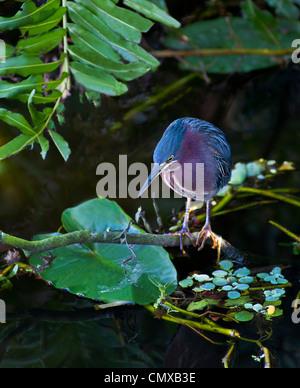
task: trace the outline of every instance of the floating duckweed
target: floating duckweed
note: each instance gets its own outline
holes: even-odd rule
[[[257,312],[261,311],[263,308],[264,307],[260,304],[258,303],[254,305],[253,306],[253,310]]]
[[[278,288],[271,290],[265,290],[264,293],[266,301],[275,301],[279,299],[284,293],[285,295],[285,290]]]
[[[288,282],[281,273],[281,271],[280,267],[274,267],[270,274],[264,273],[258,274],[258,277],[263,278],[263,280],[267,282],[271,282],[271,284],[283,284],[288,283]]]
[[[218,278],[215,278],[211,281],[217,286],[225,286],[227,284],[227,280],[226,279],[221,277],[220,278],[216,277]]]
[[[224,277],[228,275],[228,272],[224,270],[217,270],[212,273],[212,274],[217,277]]]
[[[252,283],[254,280],[254,278],[250,276],[246,276],[239,278],[239,282],[242,283]]]
[[[231,186],[227,185],[225,186],[220,190],[219,191],[217,195],[223,197],[227,195],[227,193],[231,188]]]
[[[195,293],[195,300],[189,304],[188,311],[207,308],[212,305],[228,310],[227,317],[233,317],[240,322],[250,320],[258,314],[262,315],[268,320],[281,315],[283,311],[278,308],[285,293],[282,284],[288,282],[281,273],[281,267],[274,267],[269,273],[263,272],[250,276],[251,272],[247,267],[235,269],[232,261],[228,260],[223,260],[219,262],[218,269],[212,272],[211,276],[204,274],[194,274],[179,283],[182,287],[191,287]],[[272,288],[274,284],[278,284],[277,288]],[[262,292],[257,293],[258,289]]]
[[[242,268],[241,268],[235,271],[234,274],[236,276],[240,278],[246,276],[250,274],[250,270],[248,268],[244,267]]]
[[[246,167],[247,169],[247,175],[248,177],[252,177],[262,173],[265,169],[265,163],[261,161],[253,161],[255,162],[251,162],[247,163]]]
[[[204,274],[193,274],[193,277],[196,281],[201,282],[211,280],[211,279],[208,275]]]
[[[245,290],[249,288],[249,284],[245,283],[243,284],[237,284],[236,288],[239,290]]]
[[[229,299],[236,299],[240,297],[242,295],[237,291],[229,291],[228,294],[227,293]]]
[[[233,265],[232,261],[228,260],[223,260],[219,262],[219,266],[224,270],[226,271],[230,270],[233,266]]]
[[[241,322],[243,322],[250,321],[254,316],[254,314],[247,311],[242,311],[238,312],[234,315],[235,319]]]
[[[234,289],[233,288],[231,285],[226,285],[222,287],[222,290],[226,291],[230,291]]]
[[[238,162],[234,165],[234,169],[232,171],[231,179],[229,183],[233,185],[238,185],[244,182],[247,177],[247,169],[246,164]]]
[[[279,166],[275,160],[266,160],[261,158],[257,160],[247,163],[237,162],[232,170],[231,179],[228,185],[224,186],[218,193],[217,195],[222,197],[226,196],[228,192],[231,188],[231,186],[239,185],[243,184],[246,180],[248,178],[256,177],[256,179],[261,181],[265,179],[282,171],[295,170],[295,168],[292,162],[285,161]]]
[[[197,292],[206,291],[210,291],[215,289],[215,284],[211,283],[212,282],[208,282],[203,284],[198,287],[194,287],[193,290]]]
[[[191,287],[193,285],[193,281],[192,277],[187,277],[187,278],[179,282],[179,285],[184,288]]]

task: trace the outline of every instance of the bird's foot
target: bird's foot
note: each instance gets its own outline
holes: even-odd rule
[[[212,232],[211,228],[209,224],[205,224],[202,229],[199,233],[197,237],[196,246],[198,246],[201,239],[202,237],[202,241],[200,246],[197,250],[201,250],[204,246],[205,243],[208,238],[211,238],[213,242],[212,248],[214,249],[218,247],[220,237],[218,236],[213,232]]]
[[[195,245],[195,240],[193,236],[190,232],[188,228],[187,227],[183,227],[180,231],[171,233],[173,235],[179,235],[180,237],[180,248],[183,254],[187,254],[186,253],[183,247],[183,239],[185,235],[188,236],[191,241],[194,247]]]

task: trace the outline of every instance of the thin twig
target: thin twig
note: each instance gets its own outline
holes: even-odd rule
[[[241,48],[232,48],[234,49],[226,48],[206,49],[182,50],[165,50],[155,51],[149,52],[154,56],[158,58],[167,57],[173,57],[178,56],[182,57],[191,56],[206,56],[229,55],[252,55],[273,56],[277,56],[290,55],[293,53],[294,49],[274,49],[276,50],[268,49],[263,49]]]

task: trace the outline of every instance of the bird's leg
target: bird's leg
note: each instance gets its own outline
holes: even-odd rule
[[[189,230],[188,224],[189,214],[190,214],[191,198],[188,198],[187,200],[185,214],[184,219],[181,230],[178,232],[172,234],[180,235],[180,247],[181,251],[185,254],[185,251],[183,247],[183,239],[184,235],[187,235],[190,239],[192,242],[194,246],[195,242],[195,241],[192,235]]]
[[[211,237],[212,241],[213,239],[213,244],[212,248],[217,248],[218,244],[219,238],[213,231],[212,233],[210,222],[210,213],[211,203],[209,199],[206,204],[206,218],[205,223],[203,227],[199,233],[197,239],[196,246],[200,245],[199,244],[200,239],[202,238],[202,241],[200,246],[197,250],[201,250],[203,247],[207,238]]]

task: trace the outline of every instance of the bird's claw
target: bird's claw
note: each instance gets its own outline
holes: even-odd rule
[[[179,231],[171,234],[175,235],[179,235],[180,237],[180,249],[184,255],[186,252],[183,247],[183,241],[184,235],[188,236],[191,241],[194,247],[195,245],[195,240],[193,236],[189,231],[187,228],[183,228]]]
[[[209,237],[213,240],[213,243],[212,248],[215,249],[218,247],[219,241],[219,237],[213,232],[212,231],[210,225],[204,225],[204,226],[197,236],[196,246],[198,246],[201,239],[202,237],[202,241],[200,247],[197,249],[200,250],[203,248],[206,241]]]

